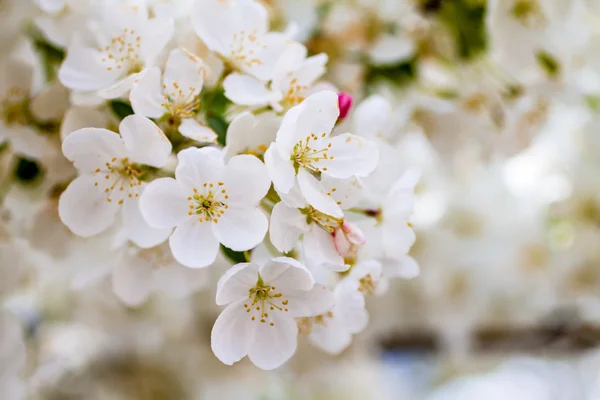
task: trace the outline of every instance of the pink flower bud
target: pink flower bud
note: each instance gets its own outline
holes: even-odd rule
[[[339,120],[341,120],[345,119],[349,112],[351,108],[353,103],[353,99],[351,95],[347,93],[343,92],[339,92],[341,93],[338,93],[338,101],[340,113],[339,116]]]
[[[355,258],[359,246],[363,245],[366,241],[363,233],[359,228],[352,224],[344,221],[341,226],[336,229],[332,234],[336,250],[344,259]]]

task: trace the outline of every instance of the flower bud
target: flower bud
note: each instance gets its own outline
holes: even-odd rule
[[[341,120],[345,119],[349,112],[351,108],[353,103],[353,99],[351,95],[347,93],[343,92],[339,92],[341,93],[338,93],[338,101],[340,113],[339,114],[339,120]]]
[[[334,240],[334,244],[337,251],[344,259],[354,259],[359,246],[363,245],[366,241],[363,232],[356,226],[348,222],[344,221],[341,226],[336,229],[332,234]]]

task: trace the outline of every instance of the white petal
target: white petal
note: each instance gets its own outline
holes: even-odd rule
[[[111,85],[102,89],[98,90],[98,95],[103,98],[108,99],[113,99],[126,96],[130,91],[133,87],[136,82],[141,76],[145,71],[143,72],[131,74],[115,82]]]
[[[161,85],[161,70],[157,67],[151,67],[140,78],[138,83],[133,88],[130,93],[130,97],[131,105],[135,113],[150,118],[160,118],[166,113],[166,109],[163,105],[164,101],[163,92]]]
[[[154,272],[153,278],[154,284],[154,290],[163,293],[172,298],[183,299],[196,291],[207,286],[210,282],[208,270],[204,269],[193,269],[187,268],[177,263],[175,263],[168,266],[160,268]]]
[[[216,357],[225,364],[231,365],[247,355],[257,326],[250,318],[247,314],[243,305],[247,299],[243,299],[231,304],[224,309],[216,320],[211,333],[211,347]]]
[[[224,172],[224,164],[221,152],[213,147],[208,147],[198,148],[190,147],[179,152],[178,157],[179,163],[176,169],[175,174],[177,181],[185,188],[190,191],[201,186],[205,183],[210,182],[219,181]]]
[[[258,278],[258,267],[256,264],[248,263],[241,263],[235,265],[227,270],[219,280],[217,284],[216,299],[216,305],[225,305],[240,299],[248,299],[248,290],[256,285]]]
[[[272,101],[280,101],[275,96],[275,94],[268,89],[264,83],[248,75],[237,73],[232,73],[224,80],[223,85],[225,92],[225,96],[235,104],[249,106],[266,106]]]
[[[166,64],[164,78],[165,92],[175,100],[179,97],[180,90],[183,92],[187,99],[192,100],[199,95],[202,89],[204,81],[205,69],[204,65],[201,59],[184,49],[179,48],[171,51]]]
[[[392,106],[385,98],[379,95],[373,95],[361,102],[354,112],[353,119],[355,133],[360,136],[371,139],[382,135],[385,128],[385,124],[389,124],[392,111]]]
[[[333,239],[331,235],[323,229],[313,224],[310,231],[304,235],[303,243],[303,253],[308,262],[317,266],[327,268],[331,270],[340,272],[345,271],[350,267],[345,264],[344,260],[338,253],[335,247]]]
[[[63,223],[75,234],[83,237],[87,237],[95,235],[109,228],[114,222],[116,215],[120,208],[115,202],[108,202],[105,193],[94,185],[95,179],[89,176],[80,176],[69,184],[67,188],[60,197],[59,204],[59,215]]]
[[[60,136],[62,141],[73,132],[79,129],[88,127],[103,128],[108,128],[109,119],[108,114],[95,108],[79,106],[71,106],[66,112],[60,128]]]
[[[92,91],[102,89],[111,86],[117,79],[120,73],[116,70],[110,71],[102,64],[100,55],[96,50],[84,47],[78,43],[76,43],[68,49],[67,56],[61,65],[58,75],[60,81],[66,88],[88,91]]]
[[[351,344],[352,336],[339,320],[332,318],[322,325],[318,324],[313,325],[309,338],[312,344],[330,354],[335,355],[339,354]]]
[[[413,229],[408,226],[405,221],[399,221],[395,222],[390,220],[385,220],[385,221],[381,228],[382,230],[382,243],[384,251],[386,257],[393,258],[407,253],[414,243],[416,239]]]
[[[295,259],[284,257],[278,257],[270,260],[260,268],[260,274],[265,283],[275,286],[277,291],[284,293],[288,293],[298,291],[307,291],[312,289],[314,285],[314,280],[306,267]]]
[[[284,297],[288,302],[289,315],[296,317],[308,317],[320,315],[330,310],[334,306],[335,302],[332,292],[326,287],[320,284],[316,284],[310,291],[300,291],[290,294],[284,294]]]
[[[153,181],[146,186],[140,198],[140,209],[141,213],[150,226],[157,228],[171,228],[178,225],[188,218],[189,204],[187,200],[187,194],[177,181],[171,178],[161,178]]]
[[[252,343],[249,349],[248,354],[249,359],[258,367],[265,370],[272,370],[284,364],[296,352],[298,329],[296,322],[293,318],[286,317],[278,313],[273,313],[271,317],[274,324],[272,327],[269,323],[260,323],[258,320],[252,321],[256,326]]]
[[[174,258],[180,263],[188,267],[195,268],[205,267],[213,263],[219,250],[219,243],[213,234],[211,228],[212,223],[208,222],[199,222],[196,217],[189,217],[186,221],[179,225],[171,236],[169,242]]]
[[[318,210],[326,214],[338,218],[343,218],[343,213],[340,207],[332,196],[329,196],[319,181],[312,175],[304,169],[300,169],[298,176],[298,183],[301,191],[308,203]]]
[[[13,151],[17,154],[19,154],[31,159],[38,160],[42,159],[44,156],[51,148],[49,148],[51,142],[48,139],[48,137],[39,133],[35,130],[27,126],[15,126],[6,129],[10,137],[10,143]]]
[[[268,228],[268,220],[266,216],[260,209],[252,207],[239,208],[234,206],[230,206],[216,223],[211,223],[214,234],[221,244],[235,251],[243,251],[251,249],[256,246],[263,240]]]
[[[295,173],[292,161],[288,159],[287,160],[282,158],[277,148],[276,144],[273,143],[266,152],[264,158],[269,176],[278,192],[287,193],[291,190],[295,182]]]
[[[354,175],[361,176],[366,176],[374,170],[378,162],[378,149],[375,142],[368,141],[355,135],[349,134],[343,134],[330,139],[331,147],[327,152],[328,159],[319,161],[318,165],[324,172],[327,167],[326,173],[335,178],[345,179]]]
[[[118,267],[113,270],[112,277],[112,285],[114,293],[126,304],[134,307],[143,304],[149,296],[152,284],[152,265],[139,258],[134,256],[125,258]]]
[[[69,90],[57,82],[55,82],[38,93],[35,96],[31,102],[30,108],[31,112],[36,119],[40,121],[60,121],[66,111],[69,107]]]
[[[295,72],[295,74],[300,84],[307,86],[312,86],[313,83],[323,75],[326,71],[325,66],[328,60],[328,56],[324,53],[321,53],[308,58],[303,62],[303,63],[300,69]]]
[[[351,177],[347,179],[336,179],[322,173],[320,182],[323,189],[327,193],[331,193],[331,197],[337,202],[341,209],[348,209],[354,207],[363,199],[364,193],[364,186],[361,180],[356,177]]]
[[[172,145],[158,126],[149,119],[139,115],[134,114],[128,116],[120,123],[119,128],[122,137],[126,148],[132,161],[152,166],[159,168],[165,165],[172,149]]]
[[[276,249],[282,253],[286,253],[292,250],[298,241],[300,235],[308,230],[308,226],[306,222],[306,217],[298,209],[287,206],[284,202],[279,202],[273,207],[270,220],[270,226],[269,230],[271,242]]]
[[[280,58],[288,42],[288,38],[284,34],[277,32],[270,32],[260,37],[259,42],[261,43],[256,43],[253,49],[256,52],[253,54],[249,54],[250,57],[255,57],[261,61],[261,63],[251,63],[243,62],[238,65],[241,70],[263,81],[270,81],[273,77],[277,62]],[[248,52],[252,50],[250,48]]]
[[[312,134],[320,136],[324,133],[329,135],[336,123],[339,115],[338,97],[336,93],[329,91],[322,91],[311,95],[298,106],[292,107],[285,116],[280,129],[277,135],[277,144],[278,148],[282,154],[291,154],[293,148],[300,140],[304,140]]]
[[[354,281],[344,280],[338,286],[335,291],[336,305],[333,312],[335,317],[341,321],[346,330],[354,334],[359,333],[367,327],[369,317],[365,307],[365,300],[364,296],[358,289],[358,282]]]
[[[239,155],[231,158],[226,166],[223,181],[229,197],[228,204],[237,205],[255,205],[259,203],[267,193],[271,185],[271,181],[268,175],[266,167],[257,157],[250,155]]]
[[[144,219],[140,210],[140,201],[137,197],[125,200],[122,206],[123,231],[127,238],[133,242],[138,246],[142,248],[150,248],[164,242],[171,235],[171,229],[167,228],[159,229],[151,227],[145,219]]]
[[[405,255],[397,258],[393,260],[386,260],[384,270],[385,275],[391,277],[397,277],[405,279],[411,279],[417,277],[420,273],[420,269],[418,263],[411,256]]]
[[[217,139],[217,135],[212,129],[207,126],[201,124],[197,121],[193,119],[184,119],[181,123],[178,129],[180,133],[184,136],[202,143],[216,143]]]
[[[66,158],[73,162],[76,168],[83,172],[93,172],[98,168],[104,168],[106,163],[115,157],[119,159],[126,156],[125,147],[123,141],[119,135],[109,130],[98,128],[84,128],[71,133],[64,141],[62,145],[62,151]]]
[[[173,36],[174,30],[174,23],[172,19],[167,20],[159,18],[154,18],[146,23],[141,43],[141,54],[146,66],[152,66],[162,51],[169,42]]]

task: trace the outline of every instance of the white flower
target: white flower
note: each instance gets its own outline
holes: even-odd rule
[[[344,281],[337,285],[334,291],[335,304],[331,310],[315,317],[302,319],[299,324],[301,332],[307,333],[311,343],[327,352],[331,354],[339,354],[350,345],[352,339],[352,335],[360,332],[365,329],[368,323],[369,316],[365,308],[365,300],[364,296],[358,289],[358,282],[352,281]]]
[[[341,208],[322,186],[315,173],[339,179],[346,179],[355,175],[366,176],[377,166],[378,154],[376,145],[349,133],[341,134],[333,137],[329,136],[339,116],[338,97],[334,92],[324,91],[309,96],[303,103],[290,109],[284,117],[275,142],[270,146],[265,155],[265,162],[271,178],[277,191],[283,194],[289,193],[297,180],[302,194],[311,206],[328,215],[338,218],[344,216]]]
[[[217,305],[228,305],[216,320],[211,336],[211,346],[215,354],[223,363],[231,365],[247,355],[256,366],[268,370],[279,367],[294,354],[297,344],[298,327],[295,318],[314,316],[324,313],[333,306],[334,299],[330,291],[323,286],[315,285],[313,278],[306,268],[294,259],[282,257],[273,259],[261,267],[251,263],[238,264],[226,272],[218,282],[216,298]]]
[[[26,358],[26,349],[23,337],[22,329],[15,317],[3,311],[0,315],[0,398],[10,400],[18,400],[25,399],[26,395],[26,388],[19,376],[21,369],[25,366]]]
[[[303,254],[308,266],[322,266],[337,271],[343,271],[349,268],[345,261],[351,246],[342,248],[343,240],[341,232],[345,224],[348,228],[348,223],[341,218],[335,218],[323,213],[306,203],[296,186],[289,194],[282,197],[282,201],[275,204],[272,211],[270,223],[270,240],[276,249],[284,253],[291,251],[298,241],[300,235],[304,234],[302,244]],[[358,177],[340,181],[323,175],[321,182],[322,186],[342,209],[353,207],[360,199],[362,195],[362,185]],[[364,243],[359,240],[354,244],[358,245]]]
[[[179,164],[175,172],[176,179],[168,178],[158,179],[149,184],[141,199],[141,210],[149,224],[157,228],[176,228],[170,239],[170,247],[176,260],[189,267],[202,267],[210,265],[214,261],[219,249],[219,243],[236,251],[243,251],[253,248],[261,242],[268,228],[267,218],[257,206],[269,190],[270,182],[264,164],[256,157],[249,155],[233,156],[225,166],[220,150],[212,147],[186,149],[178,153]]]
[[[127,252],[112,273],[112,284],[114,293],[125,303],[130,306],[138,306],[144,303],[152,293],[163,293],[173,298],[183,298],[200,289],[208,284],[207,270],[196,270],[185,267],[174,260],[167,243],[150,249],[131,250]]]
[[[275,138],[278,129],[281,123],[281,118],[277,116],[272,112],[266,112],[255,115],[249,112],[244,112],[237,116],[230,124],[227,130],[226,139],[226,146],[224,150],[226,160],[241,153],[254,155],[262,159],[264,154]]]
[[[10,59],[4,66],[0,79],[0,145],[7,142],[14,153],[30,158],[38,160],[44,156],[49,145],[47,138],[39,133],[30,126],[30,96],[32,89],[33,71],[31,66],[21,61]]]
[[[217,136],[211,129],[198,123],[194,118],[198,111],[200,101],[199,97],[204,81],[205,71],[203,63],[198,57],[183,49],[175,49],[169,55],[162,78],[160,69],[156,67],[149,68],[139,80],[137,84],[130,92],[131,105],[136,114],[140,114],[150,118],[158,119],[166,115],[172,117],[173,124],[178,126],[179,132],[185,136],[200,142],[214,142]]]
[[[236,104],[250,106],[270,106],[277,111],[301,103],[308,94],[316,80],[325,73],[325,65],[328,58],[324,53],[307,58],[307,48],[300,43],[292,42],[287,45],[274,70],[272,79],[269,85],[249,75],[237,73],[230,74],[225,80],[223,84],[226,96]]]
[[[378,261],[372,260],[358,262],[356,265],[352,266],[348,275],[344,280],[356,281],[358,285],[357,290],[365,295],[382,294],[386,292],[389,284],[382,274],[382,265]]]
[[[269,81],[272,77],[276,62],[278,61],[287,39],[281,33],[268,32],[269,23],[267,10],[260,4],[253,0],[198,0],[192,15],[192,24],[197,34],[210,50],[214,51],[226,59],[231,66],[262,81]]]
[[[62,84],[71,89],[81,91],[97,91],[100,96],[107,98],[115,98],[124,95],[130,90],[142,71],[153,65],[156,59],[173,35],[173,20],[149,19],[145,7],[132,7],[122,4],[105,7],[100,19],[101,25],[96,39],[97,47],[88,47],[75,37],[68,50],[67,55],[59,71],[59,78]]]
[[[145,184],[139,180],[144,165],[159,168],[165,165],[172,149],[171,144],[161,131],[152,121],[137,115],[132,115],[125,118],[119,126],[120,135],[108,130],[99,128],[84,128],[71,133],[64,141],[62,146],[65,157],[74,163],[80,174],[67,188],[60,197],[59,212],[61,219],[73,233],[85,237],[96,235],[112,226],[118,213],[122,211],[123,228],[127,237],[141,247],[151,247],[163,241],[170,232],[164,229],[152,229],[144,222],[139,209],[139,197],[143,190]]]

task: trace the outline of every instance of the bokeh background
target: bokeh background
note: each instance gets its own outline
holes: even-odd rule
[[[7,312],[0,321],[0,393],[11,400],[12,385],[25,385],[34,398],[55,400],[70,399],[459,399],[600,400],[600,254],[600,0],[262,0],[270,11],[274,29],[292,29],[312,53],[326,52],[329,57],[327,80],[354,97],[355,103],[374,95],[383,97],[393,106],[380,115],[381,134],[392,138],[398,157],[388,168],[416,167],[422,171],[412,221],[418,239],[410,254],[418,260],[422,275],[409,281],[395,280],[386,296],[368,299],[371,324],[340,357],[327,356],[302,341],[295,357],[279,371],[261,372],[246,360],[230,368],[220,363],[210,351],[210,329],[220,309],[214,304],[214,284],[182,301],[154,295],[143,307],[127,308],[114,295],[103,268],[107,245],[102,238],[89,242],[73,237],[57,218],[57,186],[65,169],[59,156],[42,163],[0,151],[0,193],[3,227],[0,231],[0,294],[4,283],[16,280],[18,289],[3,296]],[[50,136],[59,132],[67,93],[52,83],[65,52],[64,33],[55,28],[77,23],[77,0],[69,0],[54,13],[43,12],[38,0],[0,0],[0,58],[15,56],[38,59],[36,77],[40,90],[56,90],[52,107],[46,107],[44,131]],[[214,283],[230,263],[225,257],[202,279]],[[128,112],[127,105],[113,100],[103,110],[121,116]],[[13,330],[15,319],[24,330],[23,338]],[[152,0],[169,4],[186,0]],[[3,109],[4,120],[10,118],[10,110]],[[18,383],[7,378],[16,374]]]

